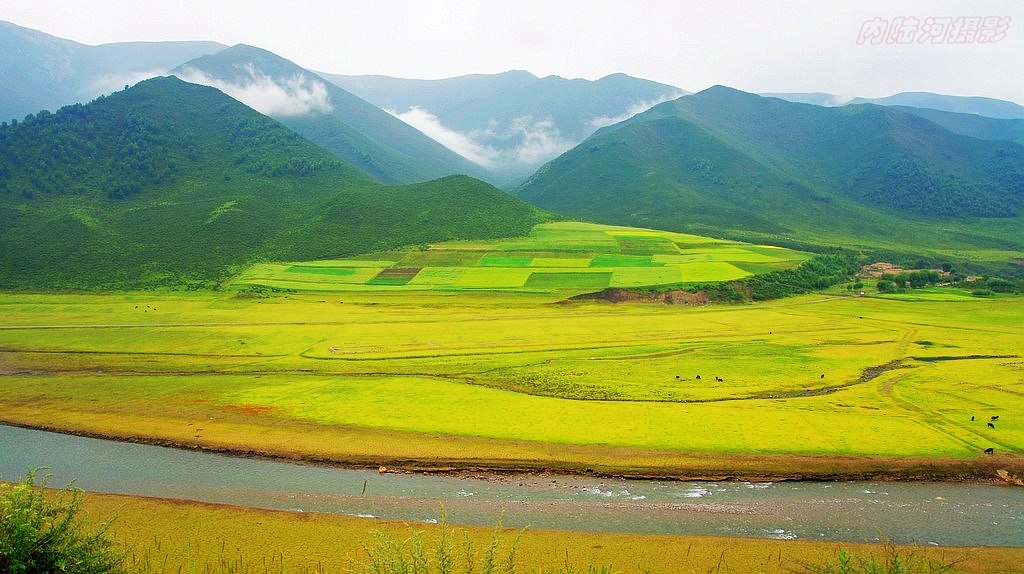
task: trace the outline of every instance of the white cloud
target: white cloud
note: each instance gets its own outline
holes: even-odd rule
[[[489,168],[494,168],[499,159],[500,152],[492,147],[483,144],[477,141],[470,135],[447,128],[436,116],[427,110],[413,105],[405,112],[400,113],[393,110],[387,110],[392,115],[412,126],[456,153],[477,164]]]
[[[152,70],[148,71],[126,72],[118,74],[110,74],[91,79],[81,90],[90,97],[94,97],[102,94],[106,94],[123,89],[126,86],[130,86],[147,79],[166,74],[168,70]]]
[[[537,165],[553,158],[570,148],[574,143],[563,138],[558,128],[550,118],[536,120],[528,115],[515,118],[505,128],[492,121],[485,128],[465,133],[446,127],[431,111],[414,105],[404,112],[387,110],[393,115],[411,125],[446,147],[479,165],[494,170],[506,170]],[[498,148],[487,143],[488,140],[513,142],[507,147]]]
[[[591,119],[587,124],[595,131],[603,127],[624,121],[657,105],[664,102],[676,99],[685,95],[683,92],[674,92],[652,100],[638,102],[633,104],[622,114],[615,116],[599,116]]]
[[[331,104],[326,85],[321,81],[298,74],[282,79],[273,78],[258,70],[251,63],[238,68],[241,73],[241,80],[230,81],[222,78],[215,78],[204,72],[191,67],[184,68],[180,76],[184,81],[215,87],[234,98],[264,114],[276,117],[300,116],[315,112],[330,112],[333,108]]]
[[[521,165],[533,165],[553,158],[569,149],[574,143],[568,141],[562,137],[558,128],[550,118],[538,121],[529,116],[523,116],[513,120],[510,130],[511,135],[520,141],[512,150],[514,163]]]

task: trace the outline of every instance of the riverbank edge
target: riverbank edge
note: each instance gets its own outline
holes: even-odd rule
[[[696,453],[675,453],[680,463],[660,466],[586,465],[570,461],[550,459],[433,459],[366,457],[330,457],[301,452],[253,448],[245,449],[124,433],[85,430],[62,426],[11,420],[0,415],[0,425],[92,438],[235,456],[349,469],[376,469],[383,473],[415,473],[451,475],[495,480],[520,474],[555,474],[645,480],[776,482],[789,481],[882,481],[981,482],[1011,486],[1015,483],[1007,478],[1024,477],[1024,456],[1009,454],[987,455],[983,458],[967,459],[784,455],[747,455]],[[715,456],[716,464],[712,469],[707,466],[709,456]]]
[[[567,571],[587,571],[589,566],[613,565],[622,574],[662,572],[761,572],[765,574],[806,571],[811,564],[834,564],[842,551],[860,560],[870,557],[883,561],[896,553],[904,560],[953,565],[961,572],[1013,572],[1024,557],[1024,548],[997,546],[928,546],[882,542],[847,542],[691,535],[608,533],[525,528],[513,529],[490,526],[457,526],[318,513],[277,510],[158,497],[97,493],[88,493],[83,507],[95,522],[112,521],[108,534],[123,546],[132,565],[144,568],[161,565],[158,571],[174,571],[173,566],[181,562],[178,571],[221,571],[209,565],[260,565],[284,568],[287,561],[290,572],[305,561],[304,571],[354,571],[360,560],[365,560],[367,544],[378,534],[407,543],[422,532],[429,547],[444,529],[481,549],[496,540],[502,553],[514,542],[524,572],[542,572],[564,564]]]

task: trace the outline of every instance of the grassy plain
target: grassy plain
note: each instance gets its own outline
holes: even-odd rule
[[[471,294],[348,292],[249,298],[230,293],[71,295],[0,295],[0,418],[8,422],[116,437],[356,464],[419,467],[555,468],[646,475],[701,476],[752,476],[989,475],[993,469],[1024,467],[1024,421],[1013,415],[1024,391],[1023,308],[1021,297],[946,300],[813,295],[755,305],[696,307],[589,302],[552,303],[550,297],[488,292]],[[992,415],[1002,415],[992,430],[984,424]]]
[[[272,511],[188,502],[91,494],[85,499],[85,510],[93,521],[115,518],[108,533],[127,554],[127,562],[142,572],[360,572],[375,531],[403,543],[421,532],[427,551],[435,547],[441,526],[372,520],[344,516]],[[615,573],[759,572],[764,574],[805,571],[804,564],[837,564],[836,555],[844,549],[858,559],[874,557],[881,562],[888,549],[880,545],[786,540],[568,532],[535,530],[494,532],[491,528],[461,527],[448,530],[455,538],[456,551],[464,547],[464,532],[480,558],[493,539],[498,541],[498,557],[506,556],[514,542],[519,572],[567,571],[586,572],[589,566],[611,566]],[[899,554],[921,563],[956,564],[956,572],[1013,572],[1024,560],[1024,550],[1017,548],[967,548],[897,547]]]

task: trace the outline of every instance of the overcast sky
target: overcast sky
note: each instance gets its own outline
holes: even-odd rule
[[[0,19],[86,44],[147,40],[212,40],[227,44],[245,43],[265,48],[312,70],[345,74],[374,74],[427,79],[524,69],[536,74],[595,79],[617,71],[696,91],[718,83],[753,92],[792,92],[819,91],[848,96],[878,97],[905,90],[994,97],[1024,103],[1024,0],[879,1],[779,0],[768,2],[717,0],[676,0],[567,2],[558,0],[466,1],[276,0],[0,0]],[[897,35],[889,36],[895,18],[906,18]]]

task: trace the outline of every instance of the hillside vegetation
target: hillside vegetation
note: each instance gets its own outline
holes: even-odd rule
[[[869,105],[828,108],[754,96],[722,86],[657,106],[625,122],[606,128],[541,169],[517,191],[522,198],[562,214],[610,223],[765,240],[778,243],[858,246],[908,252],[950,253],[958,249],[1024,251],[1024,226],[1019,215],[1024,204],[1024,147],[1011,142],[984,141],[952,133],[927,120],[895,109]]]
[[[542,216],[537,210],[480,181],[459,175],[423,184],[385,188],[363,172],[216,90],[167,77],[152,79],[87,105],[68,106],[53,114],[44,112],[0,127],[0,248],[6,255],[0,262],[0,286],[7,288],[132,288],[162,286],[211,286],[245,264],[268,259],[299,260],[334,257],[434,240],[525,235]]]

